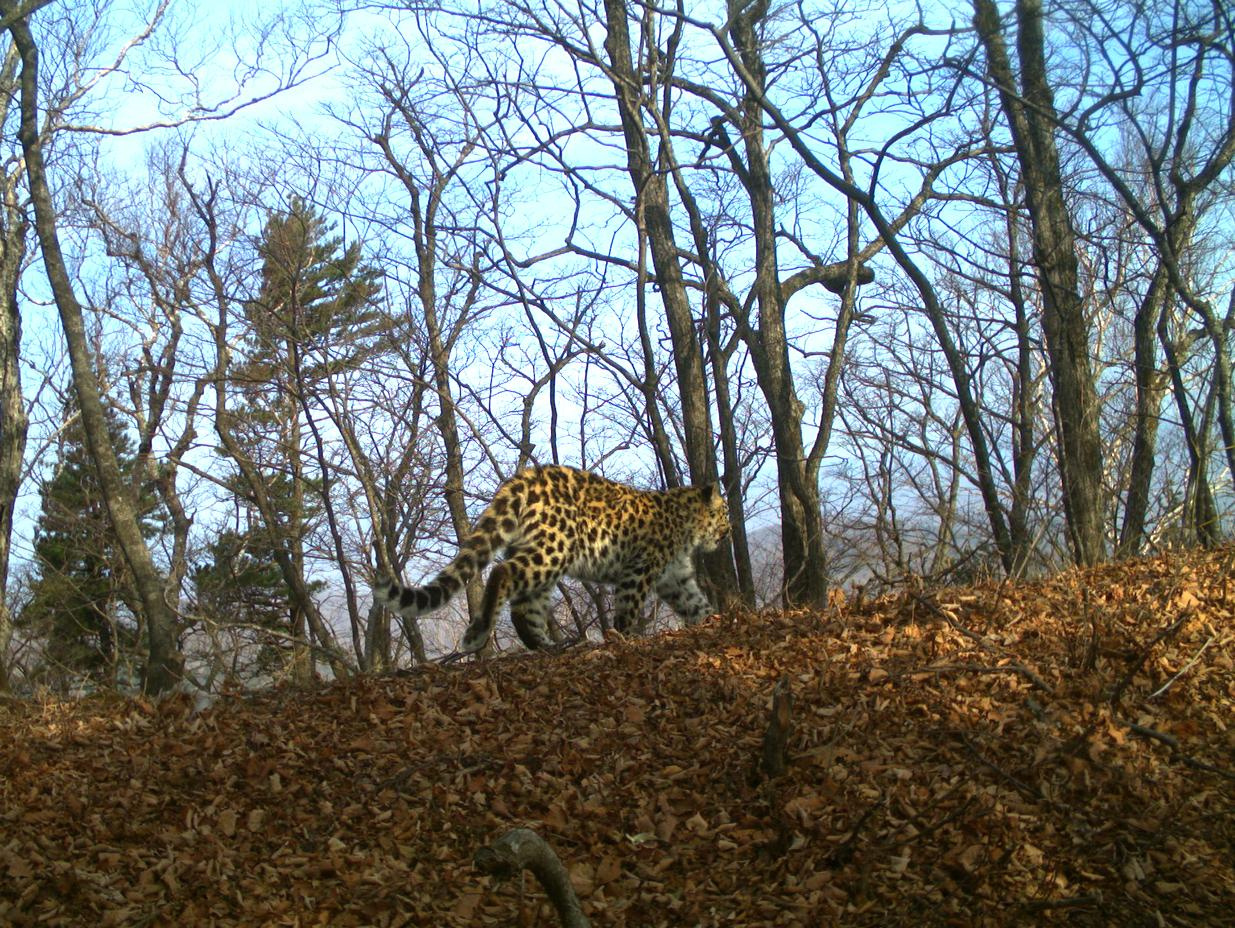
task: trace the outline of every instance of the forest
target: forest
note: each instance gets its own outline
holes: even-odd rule
[[[480,592],[471,586],[455,614],[406,621],[371,605],[370,584],[394,575],[415,583],[446,563],[497,485],[527,463],[570,463],[646,489],[719,482],[732,512],[732,539],[698,567],[719,612],[825,610],[842,601],[969,583],[1031,580],[1147,555],[1220,546],[1235,518],[1235,412],[1232,408],[1235,14],[1222,0],[977,0],[959,10],[891,1],[448,0],[431,4],[303,0],[274,4],[2,0],[5,51],[0,75],[0,690],[16,694],[197,693],[406,670],[450,657]],[[558,591],[554,632],[563,644],[602,637],[611,621],[607,589],[572,583]],[[491,652],[518,650],[510,627],[501,624]],[[643,632],[673,629],[675,621],[649,610]]]

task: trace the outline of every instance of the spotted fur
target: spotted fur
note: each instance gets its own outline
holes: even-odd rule
[[[726,500],[715,485],[656,491],[639,490],[581,470],[558,465],[521,470],[500,487],[451,563],[426,585],[412,588],[390,581],[375,588],[375,600],[409,618],[438,610],[497,555],[506,554],[489,573],[481,613],[465,632],[461,650],[474,653],[484,647],[492,634],[499,608],[509,600],[514,628],[524,644],[531,649],[551,646],[548,630],[551,592],[563,575],[610,584],[616,591],[614,627],[623,632],[635,624],[642,606],[652,589],[688,624],[695,624],[713,610],[695,579],[692,556],[696,550],[713,551],[730,530]]]

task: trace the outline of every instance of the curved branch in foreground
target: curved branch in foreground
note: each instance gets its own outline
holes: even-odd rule
[[[490,845],[479,849],[474,856],[474,866],[479,870],[498,879],[508,879],[517,875],[524,869],[530,870],[541,884],[557,912],[563,928],[590,928],[590,923],[584,915],[566,869],[551,847],[536,832],[523,828],[515,828]]]

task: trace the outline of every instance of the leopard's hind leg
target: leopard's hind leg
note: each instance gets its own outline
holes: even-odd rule
[[[481,650],[489,640],[495,625],[498,611],[508,599],[512,604],[512,617],[521,640],[530,648],[546,647],[552,644],[547,634],[548,602],[549,592],[559,578],[550,569],[534,563],[536,556],[531,548],[522,548],[512,552],[505,560],[495,565],[487,581],[480,615],[465,632],[461,650],[471,653]]]
[[[550,648],[555,645],[549,634],[550,606],[550,590],[537,591],[539,592],[525,594],[517,599],[511,598],[511,619],[519,638],[528,649],[533,650]]]

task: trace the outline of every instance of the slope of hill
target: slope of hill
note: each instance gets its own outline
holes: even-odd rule
[[[915,593],[813,613],[726,616],[694,629],[547,655],[526,655],[297,691],[228,698],[198,714],[185,699],[0,706],[0,923],[17,925],[553,925],[556,920],[534,879],[497,883],[473,869],[473,853],[516,825],[537,830],[564,860],[594,926],[782,925],[1229,924],[1235,909],[1235,550],[1228,548],[1064,574],[1044,582]],[[772,779],[754,777],[774,685],[783,678],[794,695],[788,771]]]

